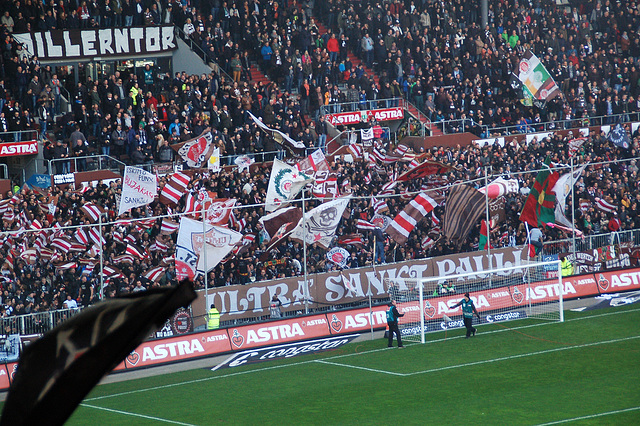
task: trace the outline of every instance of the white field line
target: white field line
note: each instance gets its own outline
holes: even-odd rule
[[[465,367],[498,362],[527,357],[563,351],[588,347],[610,344],[632,340],[640,338],[640,335],[598,342],[589,343],[580,345],[567,346],[546,350],[528,353],[514,355],[481,361],[472,362],[461,364],[430,369],[426,370],[402,374],[405,376],[409,376],[436,372]]]
[[[97,406],[96,406],[83,403],[80,405],[87,408],[91,408],[105,411],[118,414],[136,417],[143,418],[149,420],[179,425],[186,426],[194,426],[194,425],[187,423],[165,419],[136,413],[128,412],[120,410],[113,409]]]
[[[317,360],[314,362],[330,365],[345,367],[367,371],[371,372],[380,373],[398,376],[406,376],[406,374],[376,369],[369,368],[365,367],[350,365],[348,365],[337,363],[321,360]]]
[[[611,415],[623,413],[640,410],[640,406],[630,408],[617,410],[606,412],[589,415],[567,419],[536,425],[537,426],[547,426],[560,424],[572,422],[577,421],[591,419]]]
[[[316,360],[308,360],[294,363],[265,367],[222,375],[191,380],[170,384],[140,389],[85,399],[84,401],[88,402],[140,393],[149,391],[153,391],[202,382],[226,378],[241,375],[256,373],[269,370],[302,365],[316,362]],[[354,356],[358,356],[385,351],[390,348],[385,347],[368,351],[345,354],[324,358],[324,361],[339,359]],[[612,312],[567,320],[564,322],[570,322],[614,315],[623,314],[640,310],[638,309]],[[490,332],[491,333],[503,332],[541,326],[556,324],[556,322],[550,322],[523,326],[506,329],[501,329]],[[431,340],[429,343],[434,343],[444,341],[447,339]],[[417,345],[406,345],[408,347]]]

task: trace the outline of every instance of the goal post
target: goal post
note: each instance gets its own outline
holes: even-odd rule
[[[385,278],[384,283],[390,299],[396,301],[400,312],[405,315],[398,321],[403,340],[425,342],[425,333],[464,327],[461,307],[452,308],[468,291],[480,315],[480,320],[474,317],[474,324],[484,324],[530,318],[562,322],[564,318],[563,311],[563,289],[560,261],[547,261],[543,262],[530,262],[505,268],[499,268],[477,272],[435,277],[411,278]]]

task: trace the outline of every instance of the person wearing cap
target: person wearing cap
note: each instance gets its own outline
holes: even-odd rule
[[[210,330],[217,329],[219,328],[220,320],[220,314],[218,310],[216,308],[215,304],[211,304],[210,309],[207,314],[207,329]]]
[[[459,302],[451,307],[451,309],[455,309],[459,306],[462,306],[464,324],[466,328],[466,338],[469,338],[471,336],[475,336],[477,329],[473,327],[472,323],[474,313],[480,320],[480,316],[474,304],[473,300],[470,299],[470,295],[468,292],[464,294],[464,298]]]
[[[389,330],[388,331],[388,347],[393,347],[393,334],[395,333],[397,337],[398,348],[403,348],[402,342],[401,335],[398,325],[398,318],[405,315],[398,312],[395,300],[391,300],[389,304],[389,308],[387,311],[387,322]]]

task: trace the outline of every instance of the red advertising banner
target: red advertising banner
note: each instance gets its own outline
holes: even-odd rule
[[[2,364],[1,366],[0,364],[0,389],[8,389],[10,386],[10,380],[9,375],[7,371],[7,366],[6,364]]]
[[[395,108],[390,108],[371,110],[366,110],[360,111],[329,114],[325,115],[327,122],[333,125],[348,125],[368,122],[374,119],[379,122],[404,119],[404,109],[400,107],[393,107]]]
[[[595,274],[598,289],[600,293],[615,293],[624,291],[640,289],[640,268],[635,269],[630,269],[611,272],[599,272]]]
[[[126,368],[136,368],[183,360],[231,351],[228,334],[226,329],[222,329],[203,333],[173,337],[165,339],[145,342],[128,355],[125,361]]]
[[[522,284],[473,292],[470,295],[476,307],[479,312],[503,309],[524,307],[528,306],[530,301],[533,305],[540,303],[558,300],[559,296],[556,279],[537,282],[530,285]],[[460,306],[454,309],[449,308],[464,298],[460,293],[425,300],[424,313],[425,320],[439,319],[446,315],[450,316],[463,314]],[[563,279],[563,297],[569,299],[597,295],[596,281],[592,274]],[[419,312],[418,301],[397,304],[399,312],[406,315],[400,318],[400,323],[419,322]],[[640,268],[637,273],[640,277]]]
[[[228,329],[231,342],[231,349],[234,350],[250,348],[316,338],[329,335],[327,317],[324,314],[307,317],[291,319],[276,322],[259,324],[230,328]]]
[[[29,155],[33,155],[38,154],[38,143],[35,139],[34,141],[21,142],[9,143],[0,143],[0,157],[14,156]]]
[[[372,322],[374,329],[385,328],[387,324],[386,317],[387,306],[378,306],[372,308],[372,314],[370,315],[369,309],[365,308],[349,311],[336,312],[327,314],[329,322],[329,330],[331,334],[340,334],[353,332],[370,330]]]

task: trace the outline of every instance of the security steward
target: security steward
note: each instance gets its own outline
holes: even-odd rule
[[[219,328],[220,320],[220,314],[218,310],[216,309],[215,304],[211,304],[210,309],[207,314],[208,318],[207,325],[207,329],[210,330],[217,329]]]
[[[570,262],[568,258],[565,254],[561,259],[561,269],[562,277],[573,275],[573,266],[572,262]]]
[[[398,319],[405,315],[399,313],[397,309],[396,301],[392,300],[388,305],[389,309],[387,311],[388,336],[388,347],[393,347],[393,336],[395,332],[397,338],[398,348],[403,348],[401,333],[398,326]]]

